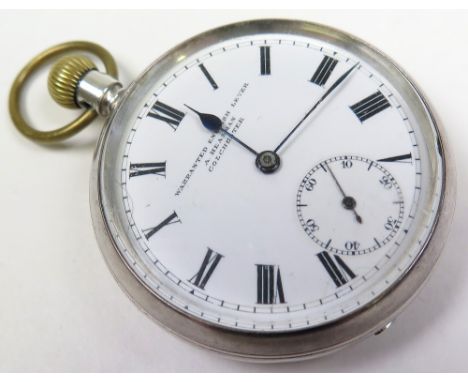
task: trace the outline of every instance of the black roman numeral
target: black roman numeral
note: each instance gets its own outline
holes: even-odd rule
[[[189,281],[196,286],[201,289],[203,289],[222,258],[224,256],[220,254],[208,248],[208,249],[201,266],[197,273],[192,277]]]
[[[405,154],[391,157],[383,158],[376,161],[380,162],[393,162],[408,163],[412,163],[412,155],[410,152],[409,154]]]
[[[260,71],[261,75],[270,75],[271,73],[270,52],[270,47],[268,46],[261,46],[260,49]]]
[[[129,178],[143,175],[152,174],[166,177],[166,162],[156,162],[152,163],[130,163],[130,171]]]
[[[274,265],[267,265],[257,264],[257,304],[264,304],[285,303],[284,291],[283,288],[280,271],[279,267]]]
[[[317,254],[317,256],[327,272],[337,287],[340,287],[356,277],[354,273],[345,263],[339,256],[335,255],[334,254],[333,259],[326,250]]]
[[[213,78],[204,65],[205,64],[200,64],[199,67],[206,78],[207,79],[214,90],[218,89],[218,85],[217,84]]]
[[[355,104],[350,107],[351,109],[359,119],[362,123],[363,122],[373,116],[387,108],[391,106],[390,104],[383,94],[379,91],[367,97]]]
[[[171,128],[175,131],[181,122],[185,115],[184,113],[163,103],[159,101],[156,101],[147,115],[149,117],[157,119],[167,123]]]
[[[326,55],[322,60],[310,81],[322,87],[327,81],[338,62],[337,60],[332,58]]]
[[[174,211],[173,213],[156,226],[152,228],[147,229],[145,233],[145,238],[149,239],[156,233],[163,228],[168,225],[181,222],[177,215],[178,214]]]

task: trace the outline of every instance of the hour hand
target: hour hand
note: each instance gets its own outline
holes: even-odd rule
[[[204,127],[211,132],[216,133],[222,132],[245,148],[252,153],[257,156],[258,153],[227,130],[223,128],[223,124],[221,119],[213,114],[203,113],[191,107],[186,104],[183,104],[190,110],[197,114]]]
[[[217,133],[222,129],[222,122],[220,118],[212,114],[202,113],[189,106],[185,104],[184,104],[186,107],[198,115],[204,127],[208,129],[208,130],[212,132]]]

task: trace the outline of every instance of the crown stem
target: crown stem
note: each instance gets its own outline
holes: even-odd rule
[[[52,68],[49,75],[48,82],[49,92],[54,100],[59,104],[68,108],[92,108],[96,110],[99,115],[106,117],[110,114],[116,102],[122,88],[122,84],[115,78],[105,73],[98,71],[97,67],[88,57],[81,55],[76,55],[72,56],[66,56],[59,60]]]
[[[97,111],[99,115],[106,117],[111,113],[119,95],[122,85],[118,80],[107,74],[94,70],[93,70],[86,73],[77,84],[75,100],[77,104],[83,107],[91,107]]]

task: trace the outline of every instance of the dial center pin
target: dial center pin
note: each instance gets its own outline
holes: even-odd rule
[[[269,174],[275,172],[280,166],[281,161],[279,156],[275,152],[271,151],[263,151],[257,155],[256,161],[256,165],[262,173]]]
[[[346,196],[342,201],[342,204],[345,209],[352,210],[356,207],[357,204],[355,199],[354,198],[350,196]]]

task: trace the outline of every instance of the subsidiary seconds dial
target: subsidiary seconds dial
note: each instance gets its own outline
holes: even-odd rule
[[[376,161],[358,156],[345,155],[334,157],[321,162],[311,169],[302,180],[297,195],[297,211],[300,222],[304,230],[315,242],[328,251],[346,255],[357,255],[369,253],[382,247],[393,239],[401,226],[404,216],[404,201],[402,191],[392,174]]]

